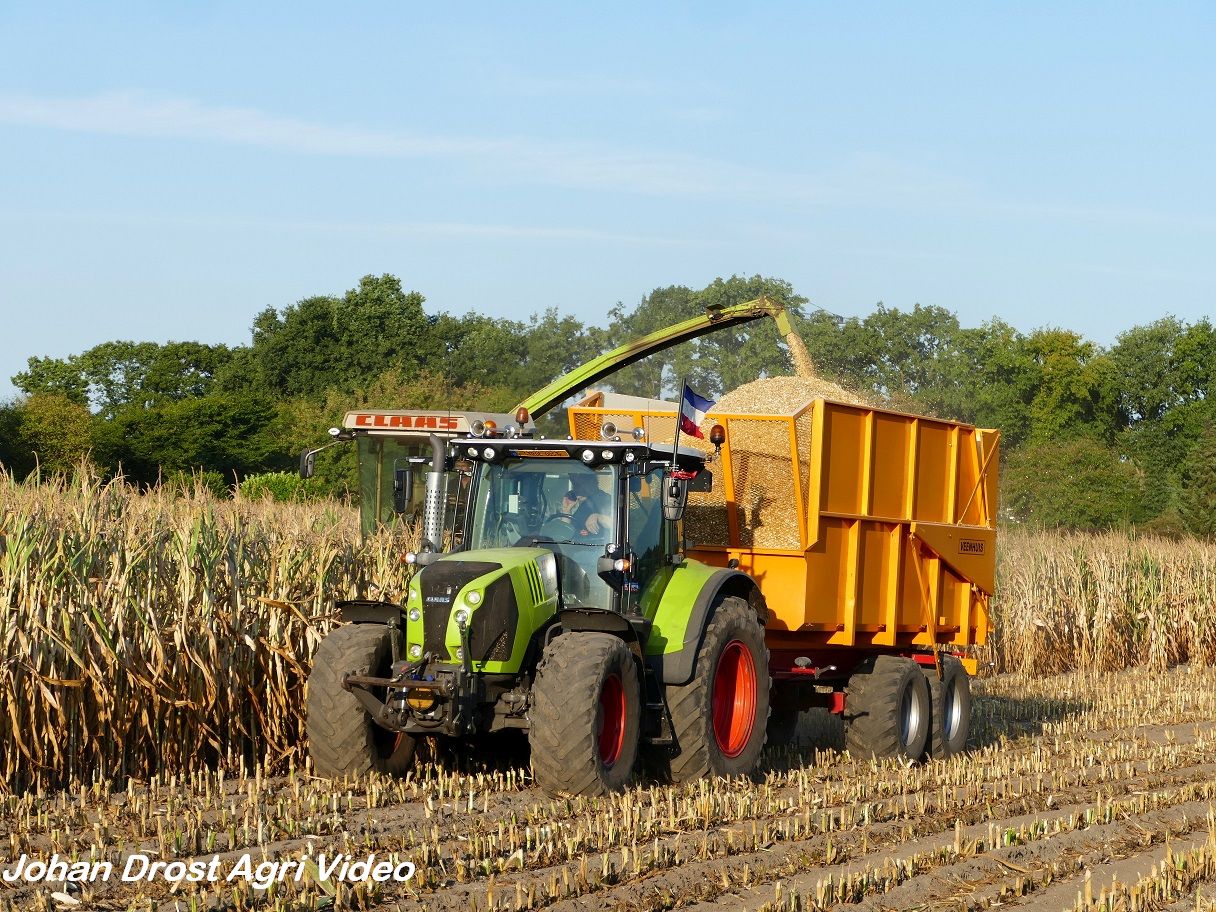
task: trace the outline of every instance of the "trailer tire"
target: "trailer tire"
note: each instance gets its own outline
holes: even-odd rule
[[[940,680],[935,668],[925,668],[930,690],[931,731],[929,745],[930,756],[940,759],[965,752],[970,734],[972,706],[969,675],[961,661],[953,656],[942,656],[942,676]]]
[[[764,627],[756,613],[743,598],[724,596],[713,612],[699,649],[693,679],[683,686],[667,686],[666,694],[679,753],[656,764],[659,778],[678,783],[709,776],[725,777],[750,774],[754,770],[765,743],[769,709],[770,683]]]
[[[640,685],[635,658],[625,642],[615,635],[595,632],[571,632],[555,637],[544,650],[533,689],[529,736],[532,773],[538,785],[551,794],[600,795],[623,790],[632,776],[637,757],[641,716]]]
[[[315,656],[307,685],[306,708],[306,728],[314,772],[321,777],[337,779],[360,776],[375,772],[400,776],[412,766],[418,741],[408,734],[389,730],[376,723],[355,695],[342,687],[342,677],[347,673],[387,677],[391,669],[391,646],[388,627],[381,624],[347,624],[333,629],[322,640]]]
[[[850,753],[858,757],[902,757],[907,760],[918,761],[922,759],[928,746],[931,714],[929,684],[926,676],[912,659],[895,656],[878,656],[872,663],[868,662],[850,677],[845,712],[845,744]]]

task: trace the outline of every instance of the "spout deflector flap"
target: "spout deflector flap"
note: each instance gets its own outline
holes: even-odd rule
[[[983,592],[990,595],[994,592],[995,574],[995,531],[986,527],[962,526],[912,521],[909,535],[915,538],[967,581]]]

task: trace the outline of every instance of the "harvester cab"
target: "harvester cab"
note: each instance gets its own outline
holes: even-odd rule
[[[467,411],[361,409],[346,412],[341,427],[330,429],[331,442],[301,453],[300,474],[306,478],[313,474],[316,454],[342,443],[354,443],[358,455],[360,525],[364,537],[398,521],[409,523],[424,522],[424,537],[438,548],[442,534],[459,536],[463,530],[456,517],[461,512],[452,461],[447,455],[447,443],[459,435],[494,433],[499,429],[514,436],[528,436],[535,430],[530,421],[499,413]]]

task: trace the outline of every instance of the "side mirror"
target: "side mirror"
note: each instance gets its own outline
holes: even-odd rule
[[[413,499],[414,478],[413,473],[409,468],[399,468],[394,469],[393,492],[393,507],[395,512],[399,514],[405,513],[408,505]]]
[[[299,467],[299,473],[302,479],[307,479],[313,476],[315,469],[316,450],[306,450],[301,453]]]
[[[664,519],[670,522],[677,522],[681,520],[685,509],[688,491],[688,485],[686,481],[668,476],[663,483],[662,506]]]

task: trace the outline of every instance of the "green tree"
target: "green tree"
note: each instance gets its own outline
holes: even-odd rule
[[[85,406],[60,393],[37,393],[16,404],[7,420],[13,434],[11,446],[11,467],[15,474],[24,475],[35,468],[44,473],[55,474],[70,474],[88,458],[93,445],[94,417]]]
[[[1113,448],[1092,437],[1075,437],[1027,444],[1009,454],[1003,471],[1002,486],[1003,510],[1015,520],[1035,527],[1057,527],[1086,530],[1097,530],[1127,525],[1132,522],[1140,499],[1142,479],[1136,468]]]
[[[98,453],[110,467],[120,468],[130,479],[149,484],[168,474],[199,469],[221,472],[230,483],[252,472],[290,468],[294,462],[292,454],[281,451],[275,446],[271,430],[276,408],[262,398],[248,394],[213,393],[203,397],[167,402],[148,408],[129,406],[101,424],[97,431]]]
[[[211,390],[216,375],[233,356],[228,346],[192,342],[171,342],[164,344],[148,342],[114,341],[99,344],[80,354],[63,359],[29,358],[28,369],[13,376],[13,384],[28,394],[51,393],[63,395],[75,402],[91,405],[107,418],[126,406],[148,407],[163,402],[205,395]]]
[[[1026,344],[1030,356],[1040,373],[1040,380],[1030,407],[1030,438],[1038,443],[1074,436],[1092,435],[1110,443],[1120,426],[1117,389],[1114,368],[1110,358],[1099,347],[1072,331],[1050,328],[1037,330],[1029,335]]]
[[[1216,427],[1209,425],[1196,442],[1185,464],[1182,474],[1182,489],[1179,512],[1187,530],[1193,534],[1209,538],[1216,538]]]
[[[267,308],[255,318],[250,356],[240,358],[224,379],[224,388],[232,391],[253,386],[281,396],[318,395],[330,388],[354,389],[390,368],[398,368],[411,375],[423,366],[436,363],[444,354],[432,320],[423,311],[424,296],[416,292],[405,292],[396,276],[365,276],[356,287],[340,298],[329,296],[309,297],[283,309]]]
[[[505,409],[562,374],[589,360],[597,353],[600,336],[574,317],[560,315],[554,307],[540,314],[533,314],[527,322],[502,320],[475,313],[459,319],[443,315],[436,322],[435,332],[443,341],[446,355],[435,369],[457,385],[495,391],[496,401],[481,408]]]

